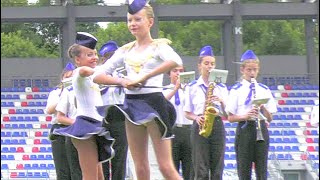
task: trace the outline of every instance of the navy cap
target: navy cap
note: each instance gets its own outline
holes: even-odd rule
[[[199,55],[200,57],[209,56],[214,56],[214,54],[211,46],[209,45],[205,46],[200,49]]]
[[[242,54],[241,59],[240,61],[243,62],[243,61],[251,59],[258,60],[258,58],[252,50],[248,50]]]
[[[129,0],[128,12],[133,15],[134,14],[140,11],[140,10],[144,8],[147,3],[147,0]]]
[[[78,44],[86,47],[91,49],[95,49],[95,47],[97,43],[97,39],[92,35],[88,33],[84,32],[77,32],[76,37],[76,44]]]
[[[68,62],[65,67],[64,70],[65,71],[71,71],[77,68],[72,64],[74,63]]]
[[[103,56],[107,53],[116,51],[118,48],[118,46],[116,42],[114,41],[109,41],[103,45],[102,46],[99,51],[99,53],[102,57]]]

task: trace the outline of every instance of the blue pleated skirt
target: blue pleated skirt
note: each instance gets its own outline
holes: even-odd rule
[[[133,94],[126,94],[124,104],[122,105],[116,105],[98,106],[97,109],[100,115],[104,117],[107,117],[109,109],[115,107],[119,108],[123,113],[127,119],[131,122],[136,125],[143,125],[151,121],[155,120],[159,127],[160,131],[162,135],[162,139],[167,139],[175,137],[172,132],[172,128],[176,120],[176,112],[174,106],[165,98],[161,92],[157,92],[155,93],[131,95]],[[104,119],[107,123],[112,120]]]
[[[86,116],[78,116],[73,124],[69,126],[61,128],[55,129],[53,130],[53,134],[58,135],[66,136],[81,140],[88,139],[93,136],[95,136],[96,142],[98,146],[98,148],[99,162],[102,163],[107,161],[111,159],[114,155],[114,151],[112,147],[115,140],[110,136],[110,132],[108,131],[103,127],[102,126],[102,122]]]

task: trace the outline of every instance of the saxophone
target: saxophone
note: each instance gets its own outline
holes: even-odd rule
[[[199,129],[199,135],[200,135],[207,138],[208,137],[210,136],[214,124],[214,120],[217,115],[218,115],[219,111],[218,109],[213,106],[210,100],[207,98],[213,95],[213,91],[215,87],[214,82],[210,82],[209,85],[208,89],[206,93],[206,99],[204,111],[204,123]]]

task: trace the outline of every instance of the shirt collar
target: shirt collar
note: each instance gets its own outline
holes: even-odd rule
[[[200,76],[197,81],[197,85],[200,86],[203,84],[203,85],[207,87],[207,85],[205,84],[202,76]]]
[[[245,85],[243,86],[248,86],[249,87],[251,83],[248,81],[244,79],[241,81],[241,84]]]

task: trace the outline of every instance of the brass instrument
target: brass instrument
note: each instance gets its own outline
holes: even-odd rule
[[[214,82],[210,82],[209,85],[208,89],[206,93],[206,99],[204,111],[204,123],[203,125],[199,127],[199,135],[200,135],[207,138],[208,137],[210,136],[214,123],[215,117],[218,115],[219,111],[219,110],[212,105],[211,100],[207,99],[212,96],[214,88],[215,88]]]
[[[261,126],[259,116],[254,118],[257,124],[256,129],[257,134],[256,137],[256,141],[259,142],[265,141],[263,137],[262,130],[261,131]],[[251,78],[251,84],[253,84],[252,89],[252,94],[254,99],[256,99],[256,88],[255,86],[256,82],[255,78]],[[258,105],[254,104],[252,105],[255,107]],[[258,112],[260,112],[260,109],[258,109]]]

